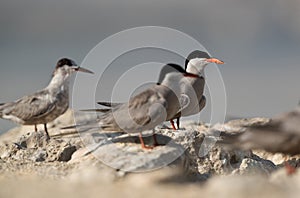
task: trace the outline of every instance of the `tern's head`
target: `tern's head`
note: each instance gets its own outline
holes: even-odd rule
[[[73,73],[79,71],[87,73],[89,73],[93,74],[93,72],[84,68],[81,67],[76,64],[73,60],[67,58],[63,58],[58,61],[53,75],[57,75],[58,74],[62,75],[66,78],[70,76]]]
[[[218,59],[210,57],[207,53],[202,51],[196,50],[189,54],[189,55],[186,60],[185,65],[185,70],[188,72],[194,72],[192,68],[192,67],[196,69],[197,71],[202,72],[204,69],[209,63],[224,64],[224,62]]]

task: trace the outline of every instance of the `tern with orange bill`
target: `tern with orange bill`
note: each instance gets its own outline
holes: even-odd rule
[[[183,117],[193,115],[199,113],[205,106],[206,102],[206,98],[203,94],[205,86],[205,79],[204,70],[207,65],[211,63],[220,64],[224,64],[224,62],[216,58],[211,57],[205,52],[197,50],[191,52],[186,59],[185,64],[185,69],[184,69],[178,65],[169,63],[168,65],[176,65],[176,70],[179,72],[186,72],[197,76],[197,78],[185,78],[180,86],[181,88],[181,95],[182,93],[181,100],[181,104],[185,104],[181,111],[168,120],[166,121],[170,121],[172,128],[175,130],[180,128],[180,118]],[[98,102],[100,105],[108,107],[115,107],[121,104],[121,103],[102,102]],[[108,109],[97,109],[96,111],[101,112],[105,112],[110,110]],[[162,70],[160,75],[161,77],[165,75],[165,71]],[[177,129],[174,123],[173,119],[177,119]]]
[[[185,78],[196,78],[199,76],[188,73],[183,70],[183,72],[179,72],[175,69],[170,69],[176,67],[174,66],[167,65],[161,70],[168,71],[167,73],[161,72],[160,78],[164,77],[162,81],[129,99],[127,103],[118,104],[107,112],[103,114],[96,120],[91,121],[87,123],[61,128],[64,129],[71,129],[75,128],[79,131],[83,129],[85,130],[98,128],[102,131],[118,132],[139,133],[139,136],[142,148],[152,148],[154,147],[145,145],[142,136],[142,131],[153,130],[158,125],[167,120],[169,120],[183,108],[180,102],[181,94],[180,85]],[[156,145],[155,133],[154,136],[154,142]]]

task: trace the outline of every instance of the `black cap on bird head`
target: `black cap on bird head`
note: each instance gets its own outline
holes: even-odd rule
[[[194,50],[196,51],[191,52],[186,59],[185,64],[185,71],[187,68],[187,64],[188,66],[189,61],[195,58],[212,58],[207,54],[209,53],[198,50]]]
[[[76,66],[77,64],[72,60],[67,58],[63,58],[61,59],[57,62],[56,69],[57,69],[66,65],[69,66]]]

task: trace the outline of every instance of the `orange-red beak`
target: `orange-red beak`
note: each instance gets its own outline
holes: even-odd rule
[[[224,64],[224,62],[216,58],[209,58],[205,60],[208,62],[219,64]]]

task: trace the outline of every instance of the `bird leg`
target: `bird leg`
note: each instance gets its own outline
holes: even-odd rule
[[[46,138],[48,141],[50,138],[47,128],[47,124],[45,122],[44,127]]]
[[[295,174],[296,170],[296,168],[291,165],[287,162],[285,162],[284,166],[288,175],[292,175]]]
[[[174,121],[172,120],[170,120],[171,125],[173,129],[173,130],[177,130],[174,124]]]
[[[163,146],[166,144],[160,144],[158,143],[156,134],[155,134],[153,130],[152,138],[153,136],[154,147],[159,146]]]
[[[34,126],[35,132],[37,132],[38,131],[36,123]]]
[[[176,124],[177,122],[177,129],[180,129],[180,117],[178,117],[177,120]]]
[[[155,147],[151,146],[146,146],[143,139],[142,134],[143,133],[139,133],[139,139],[141,143],[141,145],[143,149],[152,149]]]
[[[154,146],[158,146],[159,144],[157,140],[156,134],[153,132],[152,136],[154,144]]]

